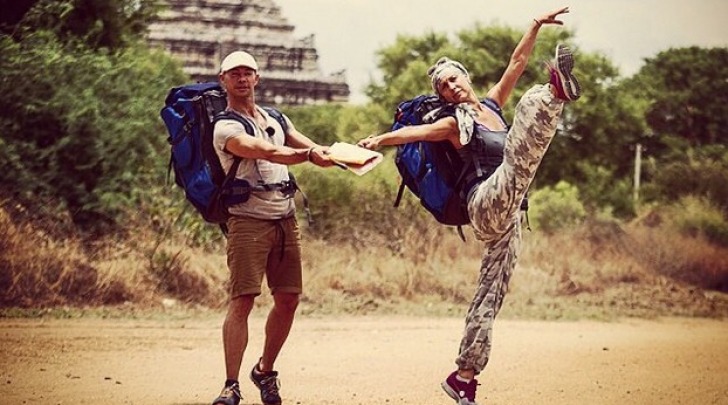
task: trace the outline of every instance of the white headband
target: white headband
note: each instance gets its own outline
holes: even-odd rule
[[[427,73],[430,77],[433,90],[439,95],[439,85],[442,79],[450,76],[453,74],[463,74],[469,81],[469,73],[461,63],[450,59],[446,57],[441,57],[436,63],[436,64],[429,68]]]

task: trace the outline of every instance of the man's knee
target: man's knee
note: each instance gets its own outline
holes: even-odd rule
[[[255,296],[253,295],[243,295],[233,298],[230,302],[228,308],[228,317],[239,319],[240,318],[247,318],[252,310],[254,304]]]
[[[282,311],[291,313],[295,312],[299,303],[299,294],[287,293],[275,293],[274,296],[274,303],[276,308]]]

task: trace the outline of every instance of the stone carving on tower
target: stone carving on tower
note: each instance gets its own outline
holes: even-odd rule
[[[149,27],[148,40],[151,45],[165,49],[182,62],[184,71],[196,81],[216,81],[221,59],[233,50],[244,50],[254,55],[259,65],[261,80],[256,92],[256,101],[265,104],[285,104],[289,105],[318,104],[332,102],[347,102],[350,93],[344,70],[328,75],[323,74],[318,64],[318,56],[313,35],[298,39],[293,36],[294,26],[289,23],[273,0],[164,0],[167,6]]]

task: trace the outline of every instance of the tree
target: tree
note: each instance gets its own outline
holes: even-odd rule
[[[119,49],[140,38],[145,34],[148,23],[154,18],[161,7],[159,2],[152,0],[23,0],[12,2],[2,9],[9,11],[0,20],[0,29],[2,33],[13,34],[16,40],[39,30],[48,30],[54,32],[63,42],[80,41],[92,49],[106,48],[111,49]]]
[[[645,197],[653,200],[674,201],[684,196],[699,196],[708,198],[727,211],[726,197],[728,142],[728,48],[708,48],[689,47],[668,49],[647,60],[638,73],[623,82],[621,86],[631,99],[640,101],[636,106],[645,119],[644,135],[638,140],[646,147],[646,160],[643,181],[646,187]]]
[[[377,51],[379,59],[377,66],[383,73],[383,84],[370,83],[365,91],[368,97],[376,104],[388,111],[392,111],[401,100],[413,97],[419,93],[428,92],[429,87],[426,77],[426,72],[429,65],[434,62],[437,55],[452,49],[449,40],[445,35],[432,32],[420,38],[409,36],[398,36],[394,44]]]
[[[43,205],[43,201],[60,201],[72,216],[74,223],[83,228],[115,224],[120,213],[132,206],[139,196],[156,184],[162,184],[166,155],[160,154],[167,149],[165,131],[157,114],[168,89],[186,80],[179,65],[169,57],[141,46],[127,47],[112,54],[94,51],[84,46],[61,44],[51,32],[42,31],[26,36],[18,43],[7,37],[0,37],[0,73],[0,91],[5,96],[0,99],[0,126],[4,129],[0,139],[0,187],[13,198],[31,205]]]
[[[649,102],[645,112],[645,117],[651,131],[655,135],[651,140],[653,151],[664,150],[666,146],[661,140],[667,140],[666,136],[676,136],[686,141],[691,146],[701,146],[715,144],[728,144],[728,69],[728,48],[709,48],[690,47],[686,48],[673,48],[659,53],[653,58],[646,59],[645,64],[635,76],[625,84],[633,91]]]

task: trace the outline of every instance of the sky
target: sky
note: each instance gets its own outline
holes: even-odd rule
[[[398,34],[419,35],[432,31],[454,35],[458,31],[471,28],[477,23],[486,25],[494,23],[525,29],[532,18],[568,5],[571,13],[562,16],[565,26],[575,31],[574,39],[580,50],[602,53],[618,66],[623,76],[633,75],[643,65],[644,59],[653,57],[659,52],[671,48],[697,45],[703,47],[728,47],[728,0],[573,0],[569,2],[549,0],[273,0],[281,7],[283,16],[295,27],[294,37],[301,38],[314,33],[321,71],[328,74],[344,69],[351,92],[350,101],[355,104],[367,101],[362,89],[373,79],[379,79],[375,53],[378,49],[393,44]],[[557,25],[541,29],[560,29]]]

